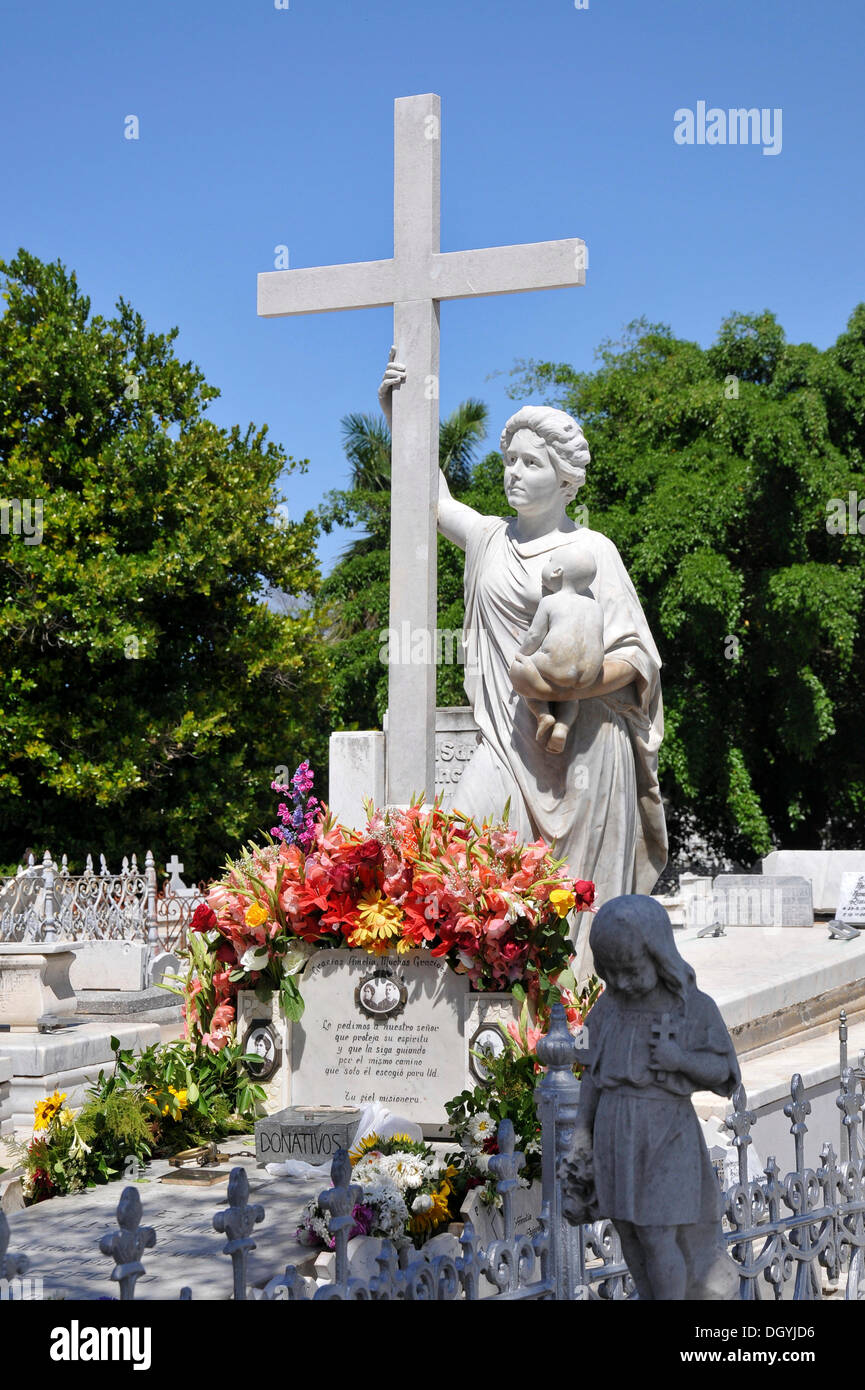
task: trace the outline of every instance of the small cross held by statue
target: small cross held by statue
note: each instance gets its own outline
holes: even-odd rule
[[[654,1042],[661,1042],[675,1040],[675,1028],[672,1024],[670,1014],[666,1011],[661,1017],[660,1021],[652,1024],[652,1035]],[[657,1070],[657,1080],[662,1083],[667,1081],[667,1071]]]

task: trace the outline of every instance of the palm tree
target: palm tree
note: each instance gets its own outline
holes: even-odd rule
[[[326,529],[335,524],[344,524],[350,518],[364,527],[364,534],[353,539],[344,550],[342,560],[364,554],[379,547],[389,528],[389,498],[391,474],[391,432],[383,415],[354,412],[347,415],[341,421],[344,451],[351,466],[351,480],[348,490],[331,493],[322,517]],[[486,433],[488,407],[480,400],[469,398],[458,406],[440,425],[439,446],[440,466],[451,488],[457,492],[468,484],[478,448]]]
[[[387,701],[387,673],[379,658],[380,634],[388,623],[391,457],[391,433],[382,415],[351,413],[342,419],[343,446],[352,471],[347,489],[330,493],[320,511],[322,529],[329,533],[336,526],[360,528],[321,587],[321,599],[326,608],[327,639],[331,654],[331,711],[337,727],[375,728]],[[469,484],[479,445],[486,433],[487,408],[481,401],[470,399],[460,404],[440,425],[440,464],[455,494]]]

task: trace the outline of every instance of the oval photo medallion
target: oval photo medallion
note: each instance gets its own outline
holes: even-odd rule
[[[355,1003],[367,1015],[374,1018],[384,1018],[393,1016],[401,1011],[405,1004],[407,996],[407,989],[386,970],[378,970],[366,976],[361,980],[355,990]]]

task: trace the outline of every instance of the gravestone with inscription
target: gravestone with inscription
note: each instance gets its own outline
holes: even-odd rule
[[[865,874],[853,872],[845,872],[841,874],[839,900],[836,915],[837,920],[851,926],[865,927]]]
[[[757,926],[769,928],[810,927],[815,924],[810,881],[802,877],[783,875],[744,875],[722,874],[713,879],[712,891],[695,895],[686,902],[686,922],[689,927],[702,927],[717,922],[724,926]]]
[[[421,950],[375,957],[365,952],[318,951],[305,968],[301,986],[305,1004],[303,1018],[291,1029],[291,1100],[295,1106],[357,1106],[376,1103],[430,1128],[447,1123],[443,1105],[466,1085],[464,1005],[469,988],[468,977],[455,973],[446,962]]]

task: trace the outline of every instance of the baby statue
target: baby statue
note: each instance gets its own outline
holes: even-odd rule
[[[603,1218],[612,1219],[640,1300],[718,1300],[736,1297],[737,1269],[724,1250],[721,1190],[689,1095],[703,1089],[729,1097],[741,1078],[732,1042],[715,1002],[697,989],[694,971],[678,953],[667,911],[651,896],[627,895],[608,900],[597,913],[590,932],[590,948],[606,989],[587,1018],[588,1044],[572,1148],[561,1164],[564,1214],[573,1224]]]
[[[510,669],[511,680],[516,670],[537,687],[539,696],[547,692],[549,684],[572,688],[576,685],[589,689],[600,677],[604,659],[604,629],[603,610],[587,590],[597,571],[592,555],[575,544],[552,551],[542,570],[542,596],[533,620]],[[526,697],[526,701],[537,720],[537,738],[552,753],[561,753],[578,712],[579,700],[551,701],[547,699]]]

